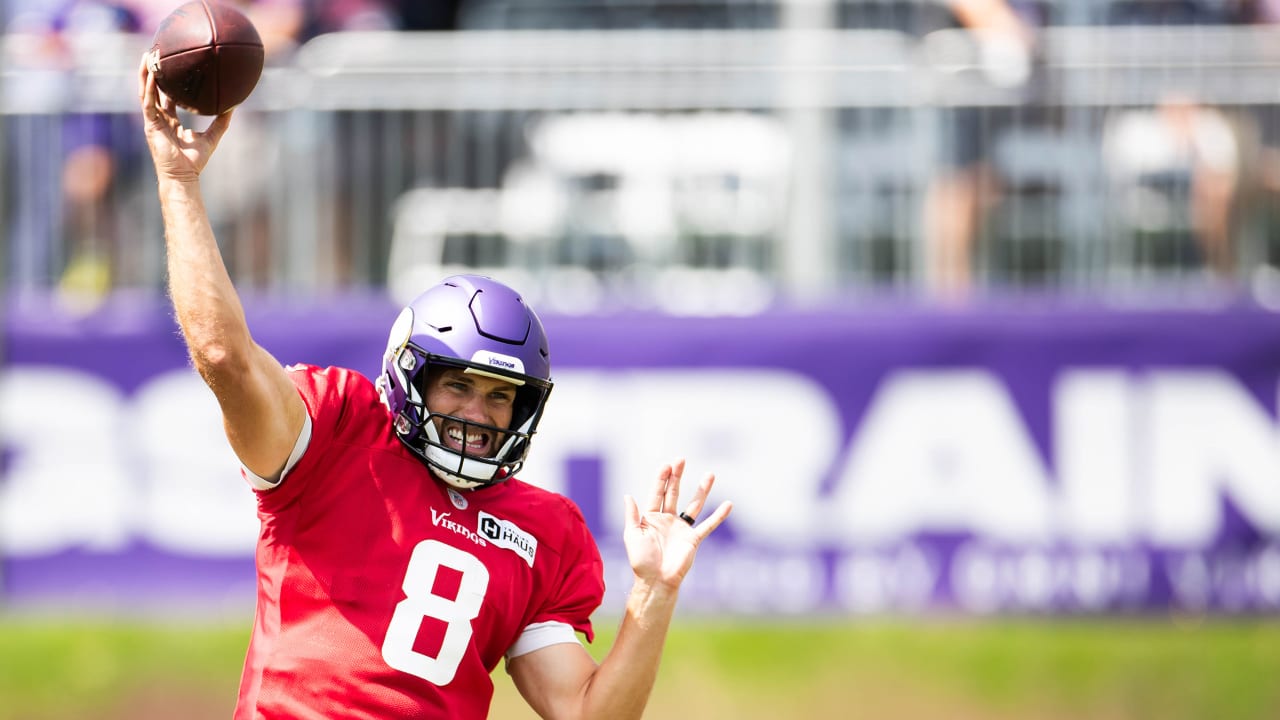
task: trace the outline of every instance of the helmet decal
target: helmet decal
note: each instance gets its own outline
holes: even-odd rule
[[[384,360],[397,356],[409,341],[413,325],[413,311],[411,307],[405,307],[399,314],[390,331]]]
[[[482,366],[487,366],[513,373],[524,373],[523,362],[517,357],[497,353],[487,350],[478,350],[471,359],[472,363]],[[514,378],[507,378],[516,384],[521,384]]]

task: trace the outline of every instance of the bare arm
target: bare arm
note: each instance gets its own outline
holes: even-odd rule
[[[997,86],[1016,87],[1025,85],[1031,78],[1037,42],[1034,29],[1023,20],[1005,0],[947,0],[950,8],[962,25],[973,34],[977,42],[981,67],[988,80]]]
[[[1026,38],[1030,31],[1005,0],[949,0],[952,11],[964,27],[972,30],[1002,32]]]
[[[199,176],[230,123],[231,112],[218,117],[203,133],[181,126],[172,101],[160,92],[144,58],[139,69],[139,91],[146,137],[156,170],[159,196],[165,231],[170,295],[195,368],[214,393],[222,410],[226,434],[235,453],[247,469],[265,478],[275,477],[282,469],[298,437],[305,418],[305,406],[282,366],[252,339],[240,301],[219,252],[200,192]]]
[[[653,687],[670,623],[674,614],[680,584],[691,567],[698,545],[729,515],[733,504],[724,502],[710,516],[694,527],[677,517],[680,478],[685,466],[682,460],[663,469],[643,515],[632,497],[626,498],[627,527],[624,538],[635,578],[616,641],[599,666],[581,645],[573,644],[553,645],[511,660],[507,667],[519,691],[541,717],[567,720],[640,718]],[[685,511],[694,518],[702,509],[715,478],[709,475],[699,486]]]

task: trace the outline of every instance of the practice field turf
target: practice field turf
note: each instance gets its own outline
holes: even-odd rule
[[[675,626],[647,717],[752,718],[920,718],[1024,720],[1151,718],[1224,720],[1280,717],[1280,619],[1223,621],[1159,620],[966,621],[868,620],[818,624],[683,622]],[[249,624],[124,624],[77,620],[0,616],[0,720],[230,718]],[[497,689],[492,718],[531,719],[501,668],[495,674]],[[611,644],[614,620],[601,620],[597,656]]]

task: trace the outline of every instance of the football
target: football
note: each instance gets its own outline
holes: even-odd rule
[[[180,106],[202,115],[219,115],[242,103],[257,85],[264,65],[264,47],[256,28],[244,14],[232,6],[206,0],[194,0],[178,7],[161,22],[154,36],[147,61],[160,89]]]

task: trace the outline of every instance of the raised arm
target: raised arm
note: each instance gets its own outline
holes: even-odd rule
[[[146,139],[155,167],[165,232],[170,296],[195,368],[216,396],[222,410],[226,434],[235,453],[248,470],[264,478],[275,478],[283,467],[304,425],[306,409],[282,365],[252,339],[239,298],[220,255],[201,195],[199,176],[231,121],[231,112],[218,116],[203,133],[182,126],[172,100],[160,93],[144,56],[139,69],[139,92]]]
[[[600,665],[577,643],[552,645],[511,660],[507,666],[520,693],[541,717],[559,720],[622,720],[641,717],[654,683],[682,581],[691,568],[699,544],[729,516],[733,504],[724,501],[709,516],[696,524],[684,520],[678,503],[684,460],[663,467],[643,510],[631,496],[627,496],[624,541],[634,577],[619,631],[612,647]],[[684,515],[694,519],[703,509],[715,479],[708,474],[683,510]]]

